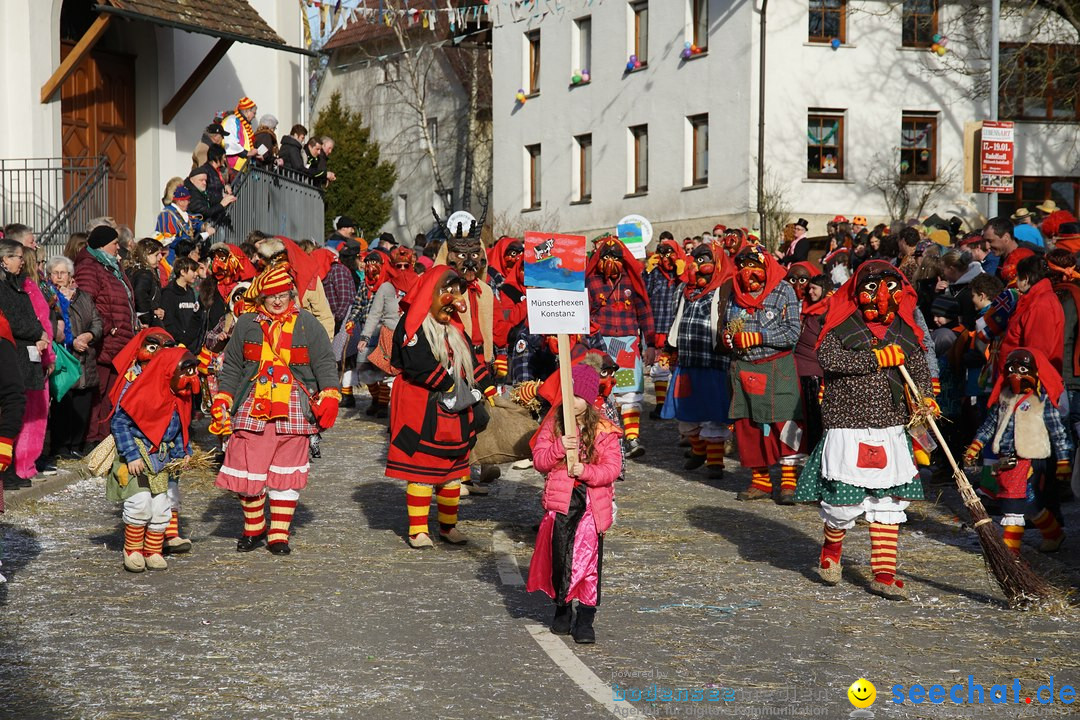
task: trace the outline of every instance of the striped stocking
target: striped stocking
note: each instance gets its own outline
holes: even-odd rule
[[[640,434],[640,406],[637,404],[627,404],[621,406],[621,417],[623,422],[624,436],[627,441],[638,438]]]
[[[840,563],[842,551],[842,543],[847,530],[834,528],[825,523],[824,528],[824,539],[822,547],[820,562],[820,567],[827,568]]]
[[[705,466],[723,466],[724,462],[724,440],[700,441],[705,444],[706,458]]]
[[[768,467],[752,468],[751,488],[755,488],[771,495],[773,488]]]
[[[440,529],[445,532],[456,526],[458,519],[458,510],[460,494],[460,481],[450,481],[438,487],[436,493],[436,499]]]
[[[268,546],[277,543],[287,543],[289,539],[289,531],[298,500],[294,498],[282,498],[271,495],[269,499],[270,511],[270,527],[267,542]]]
[[[707,441],[701,438],[700,435],[696,433],[688,437],[691,446],[691,450],[694,455],[701,456],[707,456],[708,446]]]
[[[240,496],[240,500],[244,514],[244,526],[243,535],[250,537],[260,536],[264,533],[266,528],[265,517],[265,495],[257,496]]]
[[[656,379],[654,382],[654,386],[656,398],[656,407],[661,408],[664,406],[668,390],[669,383],[669,379]]]
[[[408,483],[406,488],[407,498],[407,506],[409,522],[409,533],[410,537],[428,533],[428,517],[430,504],[433,492],[433,486],[423,483]],[[460,492],[460,484],[457,491]]]
[[[164,532],[155,532],[147,530],[145,534],[145,539],[143,547],[143,554],[147,556],[158,555],[162,554],[164,539]]]
[[[1051,540],[1058,540],[1064,533],[1063,529],[1053,514],[1048,509],[1043,509],[1031,519],[1032,523],[1038,528],[1044,539]]]
[[[897,564],[898,524],[888,524],[873,522],[870,525],[871,553],[871,568],[875,580],[888,585],[895,583],[902,587],[899,581],[895,580]]]
[[[1005,545],[1015,554],[1019,555],[1025,528],[1024,526],[1011,525],[1003,526],[1003,540]]]
[[[172,538],[179,537],[179,527],[178,510],[172,510],[169,522],[165,532],[165,538]]]
[[[124,543],[124,549],[125,555],[137,554],[141,554],[143,551],[146,532],[146,526],[140,526],[125,524]]]
[[[798,474],[798,467],[794,465],[785,465],[787,464],[781,466],[781,489],[784,490],[786,489],[795,490],[797,484]]]

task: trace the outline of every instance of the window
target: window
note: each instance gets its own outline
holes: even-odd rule
[[[933,44],[933,36],[938,33],[938,0],[904,0],[902,8],[902,46],[907,47],[926,48]]]
[[[575,29],[576,41],[573,51],[572,65],[575,70],[580,71],[585,71],[591,69],[591,17],[585,17],[575,21]]]
[[[437,118],[429,118],[427,124],[427,133],[432,149],[436,151],[438,150],[438,122]]]
[[[936,178],[937,160],[937,115],[925,113],[903,113],[902,120],[899,173],[902,177],[912,180],[932,180]]]
[[[633,17],[631,36],[633,40],[632,54],[636,55],[642,66],[646,66],[648,57],[648,0],[639,0],[630,4]]]
[[[846,42],[846,0],[809,0],[809,27],[808,38],[809,42],[831,43],[832,39],[837,39],[842,43]]]
[[[539,209],[541,206],[541,146],[537,144],[528,146],[525,148],[528,161],[527,170],[527,191],[528,209]]]
[[[1001,44],[1000,106],[1002,119],[1033,120],[1080,120],[1080,47],[1074,45],[1022,44]]]
[[[644,193],[648,191],[648,125],[643,125],[629,127],[632,146],[632,158],[633,162],[631,176],[632,180],[631,187],[631,193]]]
[[[1021,207],[1031,210],[1049,200],[1053,200],[1059,208],[1068,210],[1076,214],[1080,205],[1080,180],[1076,177],[1056,177],[1016,176],[1014,180],[1014,193],[999,195],[999,215],[1009,216]]]
[[[400,194],[397,196],[396,213],[396,219],[399,226],[405,226],[408,222],[408,194]]]
[[[578,148],[577,171],[577,201],[586,202],[591,200],[592,152],[592,142],[591,133],[575,137]]]
[[[690,185],[697,186],[708,184],[708,113],[687,117],[691,139],[690,168]]]
[[[843,179],[844,168],[843,161],[844,117],[840,112],[813,112],[808,115],[807,146],[808,159],[807,178],[836,179]]]
[[[381,65],[381,75],[380,84],[389,84],[395,82],[399,79],[399,68],[397,60],[386,60]]]
[[[708,47],[709,27],[708,8],[709,0],[690,0],[691,18],[691,42],[704,53]]]
[[[541,67],[540,62],[541,58],[540,49],[540,30],[534,30],[525,34],[527,45],[526,85],[529,95],[534,95],[540,93],[540,73]]]

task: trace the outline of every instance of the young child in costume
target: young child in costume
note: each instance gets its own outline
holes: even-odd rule
[[[575,415],[578,427],[574,434],[564,431],[562,404],[552,407],[533,440],[533,459],[535,468],[546,475],[542,503],[546,513],[540,526],[530,567],[527,590],[544,592],[555,601],[556,607],[551,629],[556,634],[572,633],[576,643],[595,643],[594,618],[601,599],[600,584],[604,534],[613,523],[614,483],[621,469],[620,431],[596,410],[594,404],[599,393],[600,375],[590,365],[578,364],[572,370]],[[567,450],[578,450],[578,462],[567,467]],[[576,623],[572,623],[572,601],[578,600]]]
[[[125,529],[123,567],[130,572],[168,568],[162,555],[166,529],[170,521],[172,502],[167,491],[175,473],[164,470],[168,464],[191,455],[189,435],[192,397],[199,387],[195,358],[184,348],[172,347],[158,350],[124,391],[111,419],[111,430],[116,443],[117,458],[106,484],[107,499],[123,503],[123,518]]]
[[[1056,481],[1067,481],[1071,476],[1072,443],[1059,408],[1064,383],[1043,352],[1033,348],[1019,348],[1009,353],[1005,361],[1005,372],[998,378],[990,398],[990,412],[964,455],[965,464],[974,465],[987,442],[998,457],[997,468],[999,487],[996,497],[1000,501],[1005,544],[1015,553],[1019,554],[1026,521],[1032,522],[1044,537],[1038,550],[1046,553],[1058,551],[1064,539]]]

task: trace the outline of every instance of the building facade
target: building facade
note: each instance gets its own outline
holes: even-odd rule
[[[563,12],[525,14],[494,29],[494,212],[522,225],[592,234],[612,229],[619,218],[634,212],[681,236],[709,230],[716,222],[757,227],[760,4],[712,0],[611,0],[599,3],[565,3]],[[890,220],[893,214],[956,214],[976,224],[987,211],[986,196],[965,189],[965,127],[989,117],[985,53],[977,40],[990,35],[986,12],[975,17],[951,0],[801,0],[771,4],[767,16],[764,167],[767,197],[786,207],[791,216],[810,219],[812,234],[824,234],[824,223],[835,215],[866,215],[872,223]],[[1080,107],[1073,84],[1070,98],[1055,97],[1052,85],[1035,97],[1009,96],[1009,73],[1003,73],[1002,120],[1015,116],[1017,194],[1001,197],[1002,210],[1053,198],[1062,206],[1076,207]],[[1077,33],[1057,17],[1009,14],[1002,25],[1003,67],[1015,67],[1018,42],[1027,50],[1076,47]],[[971,37],[946,37],[944,54],[936,49],[941,35],[967,27]],[[881,192],[900,185],[908,195],[906,205]]]
[[[306,56],[276,49],[285,45],[296,47],[303,44],[301,13],[296,0],[194,0],[165,19],[152,20],[133,12],[111,15],[107,24],[98,21],[109,13],[99,12],[89,0],[7,0],[0,4],[0,63],[7,71],[0,75],[0,93],[5,99],[8,121],[0,124],[0,157],[9,168],[26,159],[106,156],[110,164],[109,210],[118,222],[131,226],[138,238],[152,233],[165,183],[173,176],[185,176],[190,169],[192,151],[216,112],[232,108],[246,94],[257,102],[260,112],[276,115],[286,130],[295,121],[306,121]],[[76,42],[105,25],[92,49],[48,98],[42,99],[43,90]],[[172,102],[223,37],[236,40],[184,102]],[[210,15],[208,34],[179,29],[190,22],[205,22]],[[102,4],[114,11],[158,4],[131,2]],[[190,20],[197,6],[208,14],[197,20]],[[171,102],[176,114],[166,121],[164,111]],[[22,216],[3,217],[3,222],[27,222]],[[19,216],[18,208],[6,213]]]

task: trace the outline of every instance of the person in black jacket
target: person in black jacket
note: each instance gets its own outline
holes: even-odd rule
[[[136,313],[140,322],[143,327],[162,327],[163,310],[161,306],[161,280],[158,269],[164,253],[164,246],[153,238],[143,238],[137,242],[133,265],[128,270],[128,276],[133,288]]]
[[[282,138],[278,152],[277,165],[285,170],[306,176],[307,170],[306,162],[303,156],[303,148],[308,132],[304,125],[296,124],[291,129],[289,135]]]
[[[188,257],[178,257],[173,269],[173,280],[162,290],[162,304],[164,311],[163,326],[178,342],[196,354],[201,347],[202,310],[194,287],[199,266],[197,262]]]
[[[184,186],[189,190],[191,198],[188,208],[189,215],[201,217],[204,222],[208,222],[217,227],[227,227],[231,225],[227,209],[236,200],[236,196],[229,194],[224,195],[217,202],[212,202],[208,190],[208,164],[195,169],[184,182]]]

